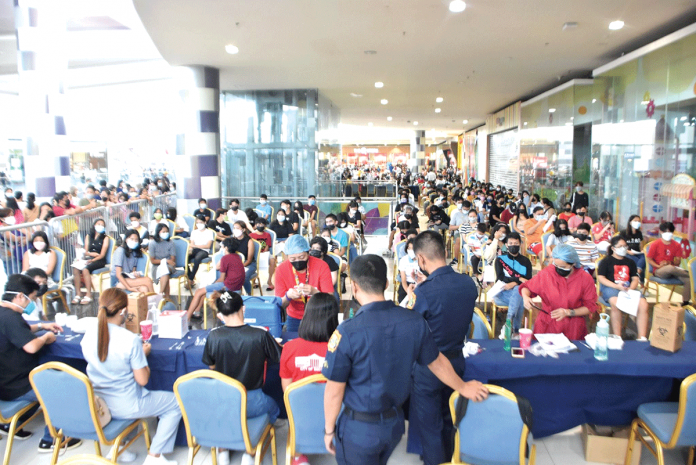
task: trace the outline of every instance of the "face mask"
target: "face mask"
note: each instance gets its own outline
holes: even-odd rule
[[[346,222],[342,222],[340,226],[341,228],[345,228],[347,225],[347,223]]]
[[[130,198],[132,198],[137,197],[137,193],[135,192],[129,192],[129,194],[128,194]]]
[[[518,254],[520,250],[520,246],[518,245],[514,245],[506,247],[511,255],[516,255]]]
[[[261,199],[260,202],[261,205],[265,205],[266,204],[266,200],[265,199]]]
[[[5,302],[14,305],[19,308],[22,308],[24,314],[30,314],[35,310],[36,306],[34,302],[30,300],[30,302],[26,307],[22,307],[22,306],[9,301],[3,301]],[[29,299],[25,294],[17,292],[10,291],[6,291],[7,294],[12,294],[21,295],[28,299]]]
[[[313,199],[311,199],[308,201],[309,205],[313,205],[311,206],[315,205],[315,200]]]
[[[403,215],[405,216],[404,217],[408,220],[412,219],[413,215],[411,213],[407,213]]]
[[[308,260],[301,260],[297,261],[292,261],[291,263],[295,270],[300,271],[304,271],[307,267]]]
[[[287,213],[289,213],[290,209],[290,207],[289,206],[285,206],[281,208]]]
[[[583,217],[587,214],[585,212],[581,211],[582,212],[578,212],[577,215],[581,217]]]
[[[138,221],[131,221],[130,225],[132,229],[136,229],[139,228],[140,224],[140,222]]]
[[[285,221],[285,217],[283,216],[278,216],[277,219],[279,223],[283,223]]]
[[[259,232],[263,232],[265,230],[265,226],[257,226],[256,229]]]
[[[565,213],[566,212],[570,212],[571,211],[571,207],[568,207],[564,208]]]
[[[207,204],[205,203],[200,203],[199,206],[200,209],[205,209],[207,206]]]
[[[621,257],[625,257],[627,254],[627,248],[625,247],[620,247],[618,248],[614,248],[614,252],[617,256]]]
[[[536,215],[535,218],[539,223],[541,221],[544,220],[544,215]]]
[[[236,212],[237,210],[238,212],[239,206],[237,205],[233,205],[232,207],[231,205],[231,210]]]
[[[232,234],[233,232],[233,236],[237,238],[241,238],[243,235],[243,231],[239,229],[233,229]]]
[[[156,220],[158,220],[162,219],[163,216],[162,213],[156,213],[153,215]]]
[[[469,217],[469,223],[475,223],[477,222],[477,218],[475,217]]]
[[[582,187],[578,186],[575,188],[576,192],[580,192],[582,189]]]
[[[170,236],[171,235],[167,232],[161,232],[159,235],[160,238],[164,240],[168,240]]]
[[[4,222],[9,225],[15,225],[16,223],[16,219],[13,217],[9,217],[5,218]]]
[[[460,210],[464,209],[463,208],[463,204],[459,203],[461,204],[457,204],[457,208]]]
[[[34,248],[39,251],[43,251],[45,249],[46,245],[46,243],[44,242],[36,242],[34,243],[33,244]]]
[[[325,241],[329,244],[331,243],[331,238],[328,236],[322,236]]]
[[[326,224],[326,227],[329,229],[333,231],[336,227],[336,225],[334,224],[328,225],[330,224]]]
[[[100,225],[96,225],[98,226],[95,226],[95,232],[97,232],[99,234],[103,234],[105,230],[105,227]]]
[[[130,249],[134,250],[134,249],[138,248],[139,244],[139,242],[137,241],[130,240],[125,242]]]
[[[415,254],[413,250],[408,250],[407,253],[408,257],[412,260],[415,259]]]
[[[671,240],[673,237],[673,233],[669,232],[663,232],[661,236],[664,241],[671,241]]]
[[[570,269],[563,269],[558,267],[554,265],[555,267],[555,269],[558,275],[562,277],[566,277],[572,272],[572,268]]]
[[[638,222],[634,221],[630,223],[630,224],[632,228],[637,230],[640,229],[641,225],[641,222]]]
[[[198,230],[202,230],[205,229],[205,224],[201,223],[197,223],[196,226],[196,227]]]
[[[351,210],[350,212],[351,216],[354,216],[357,212],[357,210]]]
[[[48,288],[47,284],[41,284],[37,293],[37,297],[41,297],[42,296],[47,292]]]
[[[588,235],[583,233],[578,233],[577,235],[577,239],[584,242],[588,237]]]
[[[309,254],[311,256],[317,258],[321,258],[322,252],[319,250],[314,249],[310,249]]]
[[[500,239],[499,237],[499,241],[503,241],[504,240],[506,236],[505,234],[501,234]]]
[[[403,204],[407,203],[407,199],[406,198],[402,198],[400,201],[402,205]]]

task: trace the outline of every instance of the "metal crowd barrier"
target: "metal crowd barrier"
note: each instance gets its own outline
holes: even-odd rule
[[[31,223],[24,223],[17,225],[4,227],[0,228],[0,260],[7,276],[22,272],[23,258],[24,253],[29,249],[29,243],[33,234],[38,231],[45,231],[50,238],[49,225],[46,221],[36,221]]]
[[[316,183],[316,195],[323,197],[352,197],[359,195],[363,198],[388,197],[396,195],[397,189],[396,181],[378,181],[374,180],[370,181],[365,180],[359,181],[354,181],[339,180],[335,181],[325,181]]]

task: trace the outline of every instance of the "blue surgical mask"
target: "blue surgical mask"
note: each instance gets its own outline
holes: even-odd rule
[[[313,205],[315,204],[315,200],[314,199],[310,199],[308,203],[310,204],[308,205]]]
[[[96,232],[100,234],[104,233],[105,229],[105,227],[100,225],[98,225],[94,228]]]
[[[23,293],[11,291],[7,291],[4,293],[8,294],[12,294],[21,295],[30,300],[30,302],[26,307],[22,307],[19,305],[9,301],[3,301],[5,302],[20,308],[22,308],[24,314],[31,314],[36,308],[35,302],[31,300]]]
[[[159,235],[161,239],[166,240],[168,240],[170,236],[170,234],[169,233],[161,232]]]

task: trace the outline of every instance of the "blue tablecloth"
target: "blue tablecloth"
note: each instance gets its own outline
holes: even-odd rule
[[[185,374],[201,369],[209,369],[202,362],[202,357],[204,346],[203,341],[210,330],[195,330],[189,331],[183,340],[169,339],[160,339],[154,335],[151,341],[152,349],[148,359],[151,374],[147,388],[151,390],[160,390],[173,391],[173,386],[176,379]],[[70,329],[65,328],[65,332],[58,335],[56,342],[45,347],[41,353],[41,363],[49,361],[61,361],[82,371],[86,372],[86,362],[83,357],[81,347],[82,335],[73,333]],[[266,378],[263,391],[277,402],[281,410],[280,417],[287,418],[279,374],[279,364],[268,364],[266,372]],[[182,421],[178,432],[176,445],[186,445],[186,436]],[[284,342],[297,337],[297,333],[283,333]]]

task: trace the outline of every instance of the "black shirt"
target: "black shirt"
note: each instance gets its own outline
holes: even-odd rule
[[[222,224],[215,220],[211,220],[208,224],[208,228],[212,229],[226,237],[230,237],[232,234],[232,229],[228,223],[223,221]]]
[[[276,233],[276,239],[287,239],[290,234],[294,234],[295,232],[293,229],[292,224],[286,219],[281,225],[277,220],[272,222],[268,228]]]
[[[522,284],[520,277],[528,280],[532,278],[532,265],[530,260],[526,257],[520,254],[514,257],[508,253],[497,257],[495,261],[496,279],[505,283],[514,282],[518,284]]]
[[[631,234],[628,229],[621,232],[620,235],[627,243],[629,250],[638,252],[642,252],[640,248],[640,245],[644,238],[641,231],[637,230],[635,234]]]
[[[295,231],[299,232],[299,228],[300,224],[301,223],[300,218],[293,210],[290,214],[286,215],[286,221],[290,223],[292,226],[292,224],[296,224],[298,225],[298,229]]]
[[[212,211],[207,208],[203,209],[200,209],[200,208],[193,211],[192,216],[196,217],[198,215],[202,215],[206,218],[206,222],[207,221],[211,219],[211,212]]]
[[[572,211],[576,212],[579,207],[582,206],[586,208],[589,206],[589,197],[587,192],[584,192],[581,194],[577,192],[574,192],[571,197]]]
[[[325,255],[324,255],[322,259],[326,262],[329,267],[330,271],[332,273],[339,270],[339,266],[336,262],[331,256]]]
[[[610,281],[617,284],[624,282],[630,283],[631,279],[635,276],[637,276],[637,267],[634,261],[625,257],[622,259],[618,259],[611,255],[601,260],[598,267],[597,272],[599,276],[603,276]]]
[[[500,218],[500,216],[504,210],[504,207],[499,207],[496,203],[492,203],[490,207],[489,218],[489,225],[494,226],[499,222],[493,218],[494,216]]]
[[[237,327],[222,326],[212,329],[208,336],[201,361],[206,365],[215,366],[215,370],[228,376],[242,383],[248,391],[262,388],[266,360],[277,363],[280,359],[281,349],[269,332],[262,329],[246,325]]]
[[[7,401],[15,399],[27,393],[32,389],[28,378],[30,371],[39,364],[39,354],[28,354],[22,347],[36,338],[28,323],[24,320],[21,314],[6,307],[0,306],[0,399]]]

